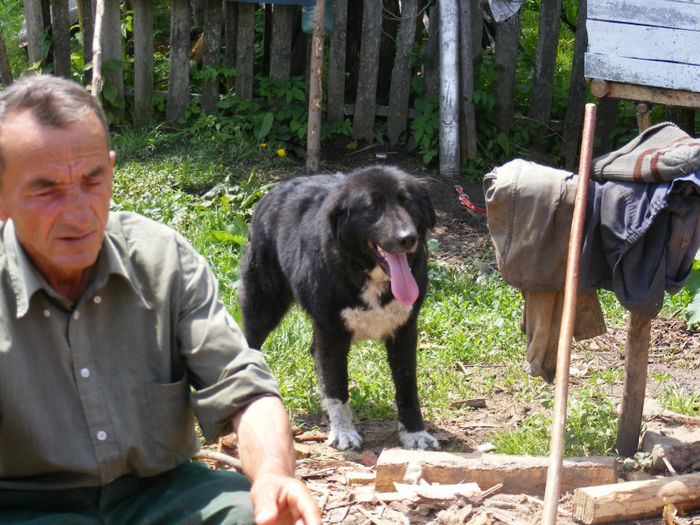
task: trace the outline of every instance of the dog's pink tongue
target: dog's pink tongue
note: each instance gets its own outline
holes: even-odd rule
[[[419,288],[412,274],[405,254],[393,255],[395,254],[385,253],[385,258],[389,265],[391,282],[391,289],[394,296],[398,301],[404,305],[408,306],[413,304],[419,295]]]

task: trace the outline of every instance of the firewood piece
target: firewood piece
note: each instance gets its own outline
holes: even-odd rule
[[[652,454],[652,466],[656,469],[664,471],[667,467],[666,461],[670,464],[675,471],[684,471],[695,463],[700,456],[700,440],[689,443],[684,442],[676,438],[651,431],[647,431],[642,441],[641,449]]]
[[[681,505],[685,510],[700,507],[700,473],[677,476],[641,481],[634,481],[600,486],[579,488],[574,491],[574,518],[588,525],[593,524],[616,522],[661,515],[665,504]]]
[[[402,482],[409,463],[420,464],[422,477],[428,483],[454,484],[468,482],[475,482],[482,487],[489,487],[502,483],[504,493],[539,495],[544,494],[548,457],[518,456],[483,454],[463,454],[433,451],[418,451],[398,449],[389,449],[382,452],[377,463],[375,488],[380,492],[390,492],[394,490],[393,482]],[[562,491],[569,491],[581,487],[613,483],[617,481],[615,458],[594,456],[586,458],[566,458],[563,463]]]

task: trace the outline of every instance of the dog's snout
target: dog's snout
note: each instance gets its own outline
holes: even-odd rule
[[[407,251],[411,250],[415,247],[417,240],[417,236],[416,232],[410,231],[404,231],[399,234],[397,239],[401,248]]]

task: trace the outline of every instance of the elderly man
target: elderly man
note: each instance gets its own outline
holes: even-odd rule
[[[270,523],[321,524],[317,505],[305,486],[294,477],[295,459],[288,420],[275,381],[259,352],[251,350],[218,296],[216,280],[205,262],[182,237],[169,228],[132,213],[109,211],[115,153],[110,151],[107,125],[98,102],[78,84],[42,74],[21,79],[0,93],[0,220],[0,344],[0,522],[61,524],[104,523]],[[195,414],[207,439],[235,431],[245,475],[212,470],[189,459],[200,446],[193,427]]]

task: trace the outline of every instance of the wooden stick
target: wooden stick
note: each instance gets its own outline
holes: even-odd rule
[[[309,99],[307,129],[307,149],[306,168],[313,173],[318,172],[320,167],[320,143],[323,78],[323,60],[325,33],[325,18],[326,0],[316,0],[313,16],[309,90]]]
[[[101,73],[102,51],[101,40],[104,21],[105,6],[104,4],[105,0],[97,0],[96,4],[95,23],[92,48],[93,48],[92,67],[93,65],[91,90],[92,94],[99,99],[101,90]]]
[[[595,104],[587,103],[585,109],[577,187],[568,252],[561,326],[558,343],[555,392],[550,457],[545,493],[545,505],[543,513],[543,524],[554,525],[556,521],[558,504],[560,495],[561,477],[565,436],[566,412],[569,376],[570,353],[575,321],[576,299],[579,275],[580,256],[585,220],[589,175],[591,164],[596,108]]]

